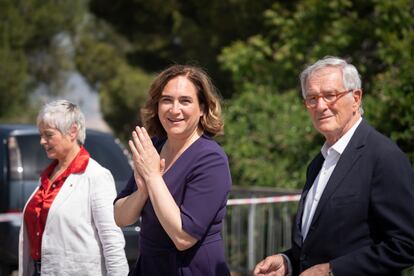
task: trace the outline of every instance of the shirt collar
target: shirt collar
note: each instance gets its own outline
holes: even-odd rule
[[[55,181],[56,181],[62,178],[66,178],[68,176],[73,173],[82,173],[85,171],[89,161],[90,155],[86,149],[82,146],[80,150],[76,156],[72,161],[68,167]],[[41,174],[42,183],[45,179],[49,178],[50,175],[58,164],[57,160],[54,160]]]
[[[340,155],[342,154],[352,137],[356,129],[362,121],[362,116],[335,144],[330,147],[329,146],[326,141],[324,144],[322,148],[321,147],[321,152],[325,159],[326,159],[327,155],[333,150],[339,154]]]

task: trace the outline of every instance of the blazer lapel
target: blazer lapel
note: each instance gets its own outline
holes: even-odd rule
[[[323,154],[319,153],[310,164],[305,185],[302,192],[301,198],[299,202],[298,209],[296,214],[295,223],[295,229],[293,239],[296,244],[301,247],[303,239],[301,231],[302,218],[304,209],[304,205],[306,198],[307,194],[312,186],[314,181],[318,174],[321,168],[324,161]]]
[[[349,143],[342,154],[330,178],[322,195],[319,203],[316,209],[312,220],[311,227],[315,224],[324,207],[334,192],[348,173],[349,171],[354,165],[361,155],[360,149],[365,145],[365,139],[367,134],[369,130],[369,125],[363,119],[360,125],[359,125]],[[307,234],[310,235],[311,231]]]
[[[55,199],[54,199],[49,211],[47,219],[46,224],[51,223],[56,216],[57,212],[61,207],[66,200],[68,200],[75,189],[76,185],[79,181],[77,180],[79,176],[75,174],[70,174],[63,184]]]

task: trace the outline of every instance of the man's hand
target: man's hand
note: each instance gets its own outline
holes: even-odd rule
[[[300,276],[328,276],[330,271],[330,264],[328,263],[324,263],[322,264],[314,265],[301,273]]]
[[[283,276],[287,274],[288,270],[288,266],[283,256],[279,254],[275,255],[269,256],[257,264],[254,270],[253,275],[256,276]]]

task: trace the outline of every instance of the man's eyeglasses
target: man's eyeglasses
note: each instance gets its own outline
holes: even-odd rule
[[[321,98],[328,104],[332,104],[334,103],[346,94],[354,91],[352,88],[351,90],[347,90],[342,92],[329,92],[323,93],[319,95],[312,95],[305,97],[304,101],[304,105],[309,109],[314,108],[317,106],[319,98]]]

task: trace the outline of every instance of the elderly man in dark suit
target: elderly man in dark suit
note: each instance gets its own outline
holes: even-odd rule
[[[268,257],[255,266],[254,275],[360,275],[401,275],[402,270],[414,264],[414,175],[409,161],[401,150],[388,138],[379,133],[363,119],[361,81],[355,67],[342,59],[334,57],[325,57],[307,68],[301,74],[301,85],[304,102],[314,126],[326,139],[321,151],[309,165],[305,184],[292,232],[292,248],[282,253]]]

